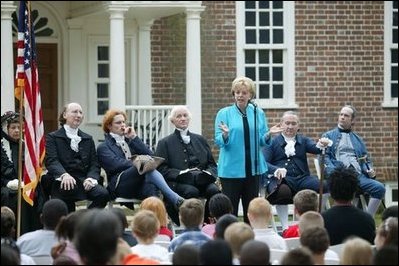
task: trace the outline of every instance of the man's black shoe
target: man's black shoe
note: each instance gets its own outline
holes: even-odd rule
[[[176,201],[176,206],[175,206],[178,211],[179,211],[180,206],[184,203],[184,198],[179,198],[177,202]]]

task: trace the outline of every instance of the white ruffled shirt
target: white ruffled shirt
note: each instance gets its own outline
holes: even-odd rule
[[[287,143],[285,147],[285,153],[287,157],[290,157],[295,155],[295,145],[296,141],[295,137],[291,138],[287,137],[283,135],[284,139],[286,142]]]
[[[123,136],[110,132],[110,135],[115,139],[116,143],[123,151],[126,159],[130,159],[132,156],[130,149],[128,145],[125,140],[124,136]]]
[[[71,141],[70,146],[73,151],[78,152],[79,150],[79,144],[81,140],[81,138],[82,137],[78,136],[78,128],[75,129],[70,127],[69,125],[64,124],[64,126],[63,126],[66,132],[67,137],[71,139]]]
[[[184,129],[175,128],[179,131],[183,141],[185,144],[189,144],[190,142],[190,136],[188,134],[188,128],[183,130]]]

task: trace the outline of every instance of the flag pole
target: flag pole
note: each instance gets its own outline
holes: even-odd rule
[[[24,125],[23,116],[23,111],[24,91],[24,87],[19,84],[16,85],[20,88],[19,110],[19,121],[20,131],[19,136],[18,157],[18,192],[17,213],[17,233],[16,237],[18,238],[20,236],[21,228],[21,218],[22,192],[22,188],[23,174],[22,167],[23,159],[22,161],[23,155],[23,129]]]
[[[21,233],[22,207],[22,194],[24,177],[23,170],[24,146],[24,100],[25,82],[25,78],[21,79],[20,77],[17,77],[16,87],[20,90],[18,91],[19,101],[19,119],[20,133],[19,137],[18,158],[18,188],[17,211],[17,230],[16,235],[18,239]],[[31,9],[30,5],[30,1],[27,1],[26,7],[27,11],[28,29],[30,29],[31,25],[31,20],[30,13]],[[19,23],[23,23],[20,20]],[[18,50],[21,47],[17,47]],[[19,19],[21,20],[21,16]]]

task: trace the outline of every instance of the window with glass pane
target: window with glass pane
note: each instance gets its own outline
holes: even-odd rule
[[[97,46],[97,76],[96,81],[97,85],[97,115],[103,115],[107,111],[109,104],[109,50],[109,46]]]
[[[244,11],[245,45],[244,43],[245,59],[245,75],[255,81],[258,90],[257,95],[259,99],[280,99],[284,97],[283,56],[283,49],[281,49],[281,44],[284,44],[284,13],[282,1],[246,1]],[[275,47],[279,45],[279,48]]]

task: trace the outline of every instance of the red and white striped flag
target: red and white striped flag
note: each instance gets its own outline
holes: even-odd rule
[[[20,1],[18,36],[18,42],[17,47],[18,51],[17,62],[17,71],[15,95],[20,101],[22,94],[24,111],[23,113],[24,121],[23,133],[24,141],[24,153],[23,172],[22,179],[24,184],[22,196],[32,206],[35,195],[35,190],[42,172],[42,165],[45,153],[45,143],[43,119],[41,104],[40,86],[39,85],[35,46],[34,33],[31,17],[30,6],[29,1]]]

